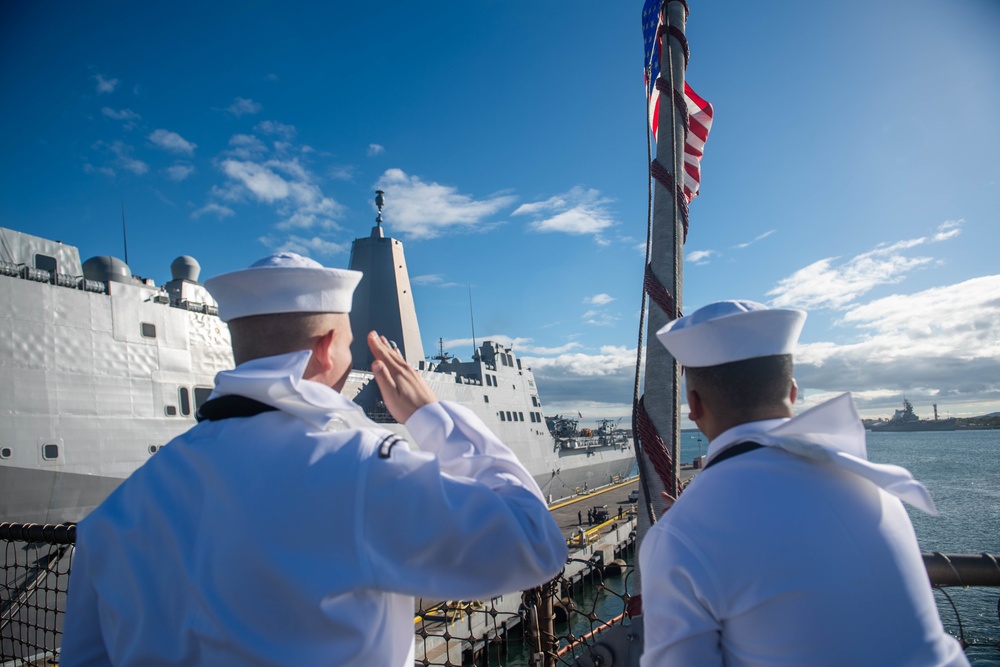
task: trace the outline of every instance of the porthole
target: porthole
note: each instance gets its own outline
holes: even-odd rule
[[[180,413],[184,416],[189,416],[191,411],[190,408],[190,393],[188,387],[179,387],[179,392]]]
[[[165,415],[171,417],[177,415],[177,410],[176,406],[172,405],[165,406]]]
[[[149,445],[148,450],[151,455],[156,453],[157,449],[159,448],[155,445]]]
[[[47,443],[42,445],[42,458],[47,461],[56,460],[59,456],[59,444]]]
[[[145,322],[141,322],[141,333],[142,337],[149,338],[156,338],[156,328],[155,324]]]
[[[0,459],[9,459],[12,455],[12,449],[8,447],[0,448]]]

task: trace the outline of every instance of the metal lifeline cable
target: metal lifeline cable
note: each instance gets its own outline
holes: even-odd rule
[[[647,303],[646,285],[644,281],[641,300],[633,396],[632,429],[635,452],[643,494],[643,498],[649,499],[648,473],[646,469],[643,442],[639,436],[638,419],[640,400],[641,367],[642,369],[645,322]],[[652,218],[653,209],[652,196],[653,187],[651,179],[647,177],[647,230],[644,262],[648,273],[651,254]],[[652,163],[652,141],[650,135],[651,119],[650,106],[648,102],[648,82],[644,86],[644,97],[646,101],[646,123],[644,128],[647,146],[647,162]],[[652,511],[651,503],[647,502],[646,508],[651,525],[656,522],[655,512]],[[651,76],[651,68],[647,62],[646,68],[647,78]]]

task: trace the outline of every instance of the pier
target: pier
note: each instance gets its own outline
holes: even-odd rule
[[[636,502],[629,497],[640,488],[638,477],[590,490],[582,490],[577,496],[550,504],[550,510],[569,547],[569,560],[562,574],[555,582],[533,592],[507,594],[487,601],[437,602],[419,601],[415,619],[416,643],[416,665],[469,664],[492,643],[504,641],[508,633],[524,623],[530,625],[564,619],[573,593],[589,582],[601,579],[609,567],[620,572],[626,555],[634,555],[636,535]],[[553,632],[537,626],[518,629],[527,634]],[[697,471],[688,465],[682,468],[682,480],[690,479]],[[547,612],[535,615],[533,601]],[[536,594],[535,601],[526,599]]]

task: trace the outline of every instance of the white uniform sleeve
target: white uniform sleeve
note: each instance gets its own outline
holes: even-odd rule
[[[472,411],[460,405],[449,402],[439,402],[427,405],[415,412],[406,424],[408,429],[422,450],[434,453],[440,462],[442,472],[454,478],[477,482],[493,489],[502,488],[513,484],[527,488],[544,504],[544,496],[534,480],[509,448],[502,444],[499,440]]]
[[[74,549],[67,599],[59,663],[65,667],[111,667],[111,661],[104,643],[100,625],[96,592],[89,577],[85,549]]]
[[[415,452],[404,446],[393,446],[390,457],[370,459],[361,501],[364,542],[376,587],[387,591],[443,599],[471,599],[524,590],[550,580],[562,570],[567,556],[565,541],[535,482],[509,449],[503,445],[471,411],[451,403],[433,403],[418,410],[406,424],[422,451]]]
[[[680,539],[657,525],[646,534],[640,549],[639,559],[642,576],[641,584],[644,643],[641,667],[661,667],[675,665],[697,665],[701,667],[721,667],[724,663],[721,645],[721,627],[711,610],[711,582],[693,551]]]

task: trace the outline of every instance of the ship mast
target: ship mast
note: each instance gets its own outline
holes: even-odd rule
[[[685,134],[687,130],[686,107],[684,101],[684,81],[687,46],[684,31],[688,10],[684,0],[666,0],[647,3],[643,22],[656,21],[655,8],[659,5],[659,18],[656,38],[660,40],[660,76],[654,84],[660,93],[659,118],[655,158],[651,161],[650,174],[653,180],[652,221],[648,234],[646,274],[644,281],[644,307],[647,294],[650,302],[646,331],[644,395],[635,402],[633,421],[641,482],[643,511],[638,515],[638,532],[640,543],[648,528],[655,522],[661,507],[660,492],[665,490],[676,497],[678,490],[680,427],[680,366],[658,341],[654,333],[670,321],[680,316],[683,285],[683,251],[687,222],[687,202],[683,188]],[[640,323],[640,352],[642,332]]]

